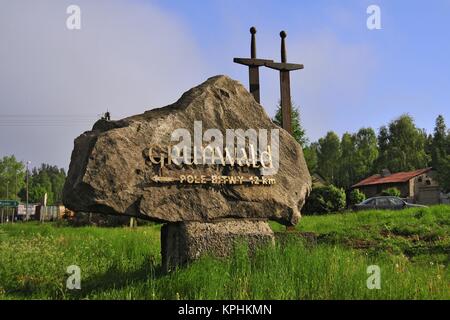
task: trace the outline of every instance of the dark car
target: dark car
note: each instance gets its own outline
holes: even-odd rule
[[[356,211],[373,209],[384,210],[397,210],[414,207],[420,207],[424,208],[427,207],[423,205],[413,204],[409,203],[400,198],[393,196],[378,196],[380,197],[375,197],[367,199],[361,203],[357,204],[352,209]]]

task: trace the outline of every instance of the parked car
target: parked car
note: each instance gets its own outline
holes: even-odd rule
[[[357,211],[364,210],[374,209],[385,210],[397,210],[414,207],[419,207],[426,208],[427,206],[416,204],[409,203],[398,197],[392,196],[380,196],[378,197],[369,198],[353,207],[353,210]]]

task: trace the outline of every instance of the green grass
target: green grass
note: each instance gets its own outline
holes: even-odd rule
[[[450,253],[450,206],[442,206],[427,208],[411,209],[399,211],[372,211],[345,213],[336,215],[306,217],[298,226],[298,230],[306,232],[314,232],[318,234],[319,242],[331,244],[339,244],[354,248],[366,249],[370,253],[378,254],[383,252],[398,255],[404,255],[414,261],[425,260],[429,262],[440,262],[448,265]]]
[[[228,259],[204,257],[186,267],[166,275],[160,272],[160,245],[159,238],[160,226],[154,225],[135,228],[102,228],[90,227],[74,228],[55,224],[21,223],[0,226],[0,299],[450,299],[450,274],[448,266],[450,253],[450,206],[437,206],[429,209],[411,209],[403,211],[377,211],[304,217],[297,228],[301,231],[316,233],[318,241],[316,245],[292,239],[283,244],[264,248],[252,255],[247,254],[245,247],[238,246],[233,256]],[[66,268],[70,265],[78,265],[81,269],[81,290],[66,290]],[[366,284],[368,266],[376,264],[381,267],[381,290],[368,290]],[[285,229],[275,223],[271,223],[274,230]]]

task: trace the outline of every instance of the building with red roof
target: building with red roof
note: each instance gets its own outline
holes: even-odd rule
[[[367,198],[381,195],[383,191],[389,188],[397,188],[400,192],[402,198],[406,198],[409,202],[424,204],[438,204],[440,201],[440,188],[436,178],[436,172],[430,167],[428,168],[405,172],[390,173],[389,170],[385,169],[379,174],[375,174],[359,182],[352,186],[352,189],[358,189],[365,194]]]

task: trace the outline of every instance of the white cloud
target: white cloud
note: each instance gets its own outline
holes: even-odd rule
[[[93,119],[108,108],[114,118],[119,118],[171,103],[189,88],[203,81],[208,75],[196,44],[187,27],[176,17],[148,3],[121,1],[76,1],[82,12],[82,30],[70,32],[66,27],[66,7],[73,3],[69,1],[10,1],[2,4],[0,15],[0,38],[3,42],[0,54],[0,117],[0,155],[13,154],[24,160],[31,159],[35,165],[45,162],[67,167],[75,136],[92,127]],[[3,126],[7,121],[4,115],[29,115],[23,118],[13,117],[10,122],[17,125],[22,118],[21,126]],[[59,127],[37,124],[65,124]],[[46,115],[64,115],[51,119]],[[33,114],[42,116],[34,119],[29,118]]]
[[[66,27],[66,9],[73,1],[21,1],[3,3],[0,15],[0,37],[3,43],[0,52],[0,115],[42,115],[37,118],[12,118],[14,126],[5,126],[6,118],[0,119],[0,155],[15,154],[22,160],[32,159],[34,166],[46,161],[67,168],[74,138],[84,131],[90,129],[95,118],[108,108],[116,119],[166,105],[178,99],[183,92],[203,81],[214,73],[227,73],[240,80],[247,87],[248,73],[244,67],[232,64],[232,56],[248,56],[249,37],[248,30],[230,29],[228,35],[208,48],[208,53],[216,53],[215,60],[224,62],[213,65],[199,51],[199,47],[189,29],[180,17],[145,2],[131,1],[75,1],[82,9],[82,31],[69,31]],[[354,43],[340,39],[331,31],[308,31],[308,38],[288,29],[288,62],[305,63],[305,69],[291,74],[292,100],[301,107],[302,120],[312,141],[325,134],[325,128],[339,131],[345,121],[351,131],[360,124],[348,125],[348,116],[351,112],[358,113],[351,119],[361,119],[364,115],[363,107],[372,71],[376,63],[368,44]],[[279,77],[276,71],[263,68],[261,72],[262,104],[272,116],[279,98]],[[258,53],[261,58],[279,59],[279,37],[272,27],[266,30],[262,26],[258,38]],[[49,118],[49,114],[62,116]]]

